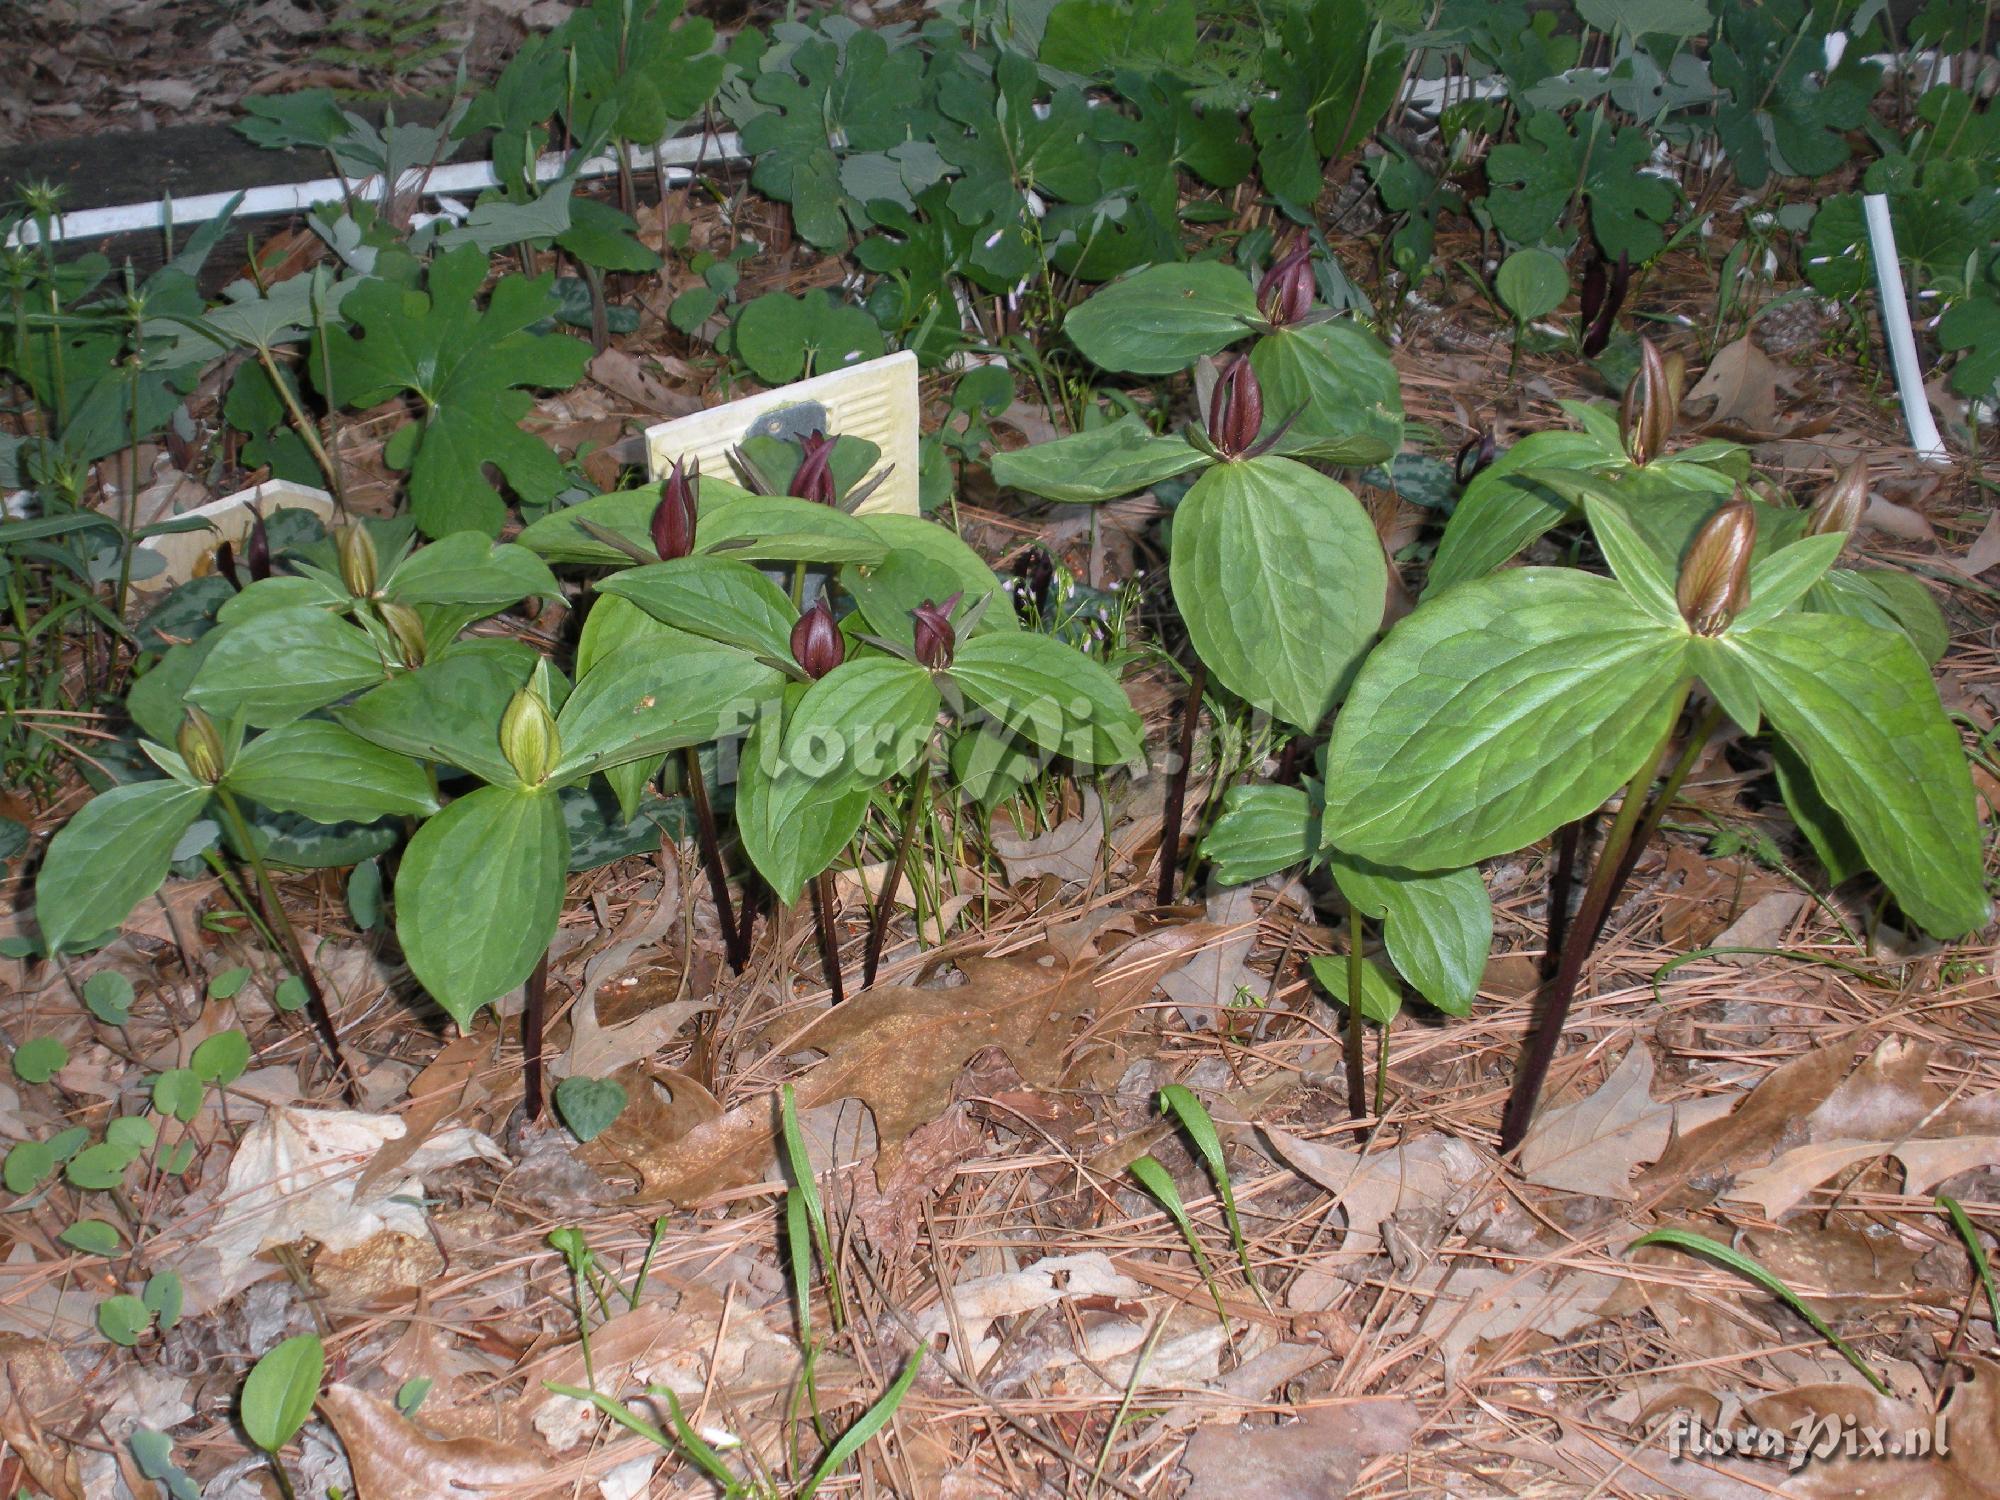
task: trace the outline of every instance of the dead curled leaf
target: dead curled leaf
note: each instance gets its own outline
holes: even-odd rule
[[[1297,1423],[1201,1427],[1190,1440],[1180,1464],[1191,1477],[1188,1500],[1338,1500],[1347,1494],[1371,1458],[1409,1451],[1420,1417],[1414,1404],[1400,1397],[1385,1397],[1312,1408]]]
[[[1671,1143],[1657,1162],[1637,1179],[1636,1186],[1641,1195],[1680,1185],[1673,1196],[1677,1202],[1706,1197],[1720,1189],[1731,1174],[1768,1162],[1775,1146],[1789,1135],[1795,1140],[1802,1121],[1832,1093],[1853,1057],[1850,1043],[1840,1042],[1822,1046],[1791,1060],[1766,1075],[1728,1115],[1689,1131]]]
[[[334,1384],[320,1396],[317,1405],[340,1437],[352,1467],[357,1500],[472,1500],[546,1480],[551,1466],[545,1456],[481,1437],[436,1438],[399,1414],[392,1405],[346,1384]]]
[[[1748,335],[1725,346],[1717,352],[1698,382],[1685,394],[1683,406],[1694,406],[1712,398],[1716,404],[1708,419],[1709,425],[1726,424],[1747,429],[1762,437],[1775,434],[1781,424],[1776,403],[1780,389],[1790,391],[1797,386],[1797,377],[1763,352]]]
[[[1548,1111],[1536,1121],[1521,1147],[1520,1160],[1523,1175],[1529,1183],[1615,1199],[1631,1199],[1629,1176],[1633,1166],[1657,1159],[1672,1133],[1674,1109],[1650,1098],[1654,1067],[1650,1049],[1641,1044],[1632,1046],[1604,1084],[1588,1097]]]
[[[1444,1134],[1431,1135],[1370,1155],[1309,1141],[1269,1126],[1262,1131],[1282,1161],[1332,1194],[1346,1216],[1347,1232],[1341,1243],[1341,1254],[1376,1254],[1386,1247],[1381,1226],[1392,1217],[1425,1214],[1454,1217],[1463,1210],[1487,1173],[1479,1155],[1464,1142]]]
[[[792,1081],[799,1112],[851,1097],[869,1105],[880,1144],[877,1178],[894,1173],[903,1142],[914,1129],[944,1113],[964,1064],[988,1047],[1001,1047],[1030,1086],[1051,1087],[1060,1081],[1079,1042],[1078,1021],[1094,1012],[1093,1033],[1141,1002],[1183,953],[1214,935],[1208,924],[1192,923],[1157,930],[1107,951],[1092,945],[1065,957],[1052,944],[999,958],[961,958],[962,985],[937,990],[880,985],[831,1010],[783,1045],[788,1054],[819,1051],[825,1058]],[[605,1154],[640,1178],[636,1201],[694,1201],[721,1190],[764,1180],[775,1167],[776,1097],[767,1093],[671,1138],[644,1135],[620,1121],[599,1138]]]
[[[996,827],[991,841],[1011,884],[1045,874],[1064,881],[1085,881],[1097,873],[1105,832],[1101,800],[1094,788],[1082,788],[1083,806],[1080,813],[1031,838],[1014,835]]]

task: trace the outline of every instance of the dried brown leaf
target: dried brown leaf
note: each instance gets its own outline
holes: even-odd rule
[[[1348,1493],[1370,1459],[1409,1450],[1420,1418],[1414,1404],[1400,1397],[1383,1397],[1308,1409],[1299,1422],[1282,1425],[1261,1422],[1255,1425],[1207,1426],[1196,1430],[1180,1463],[1193,1480],[1185,1493],[1189,1500],[1339,1500]]]
[[[1047,874],[1065,882],[1087,880],[1097,873],[1105,832],[1101,799],[1092,787],[1082,789],[1083,810],[1035,837],[1019,837],[996,827],[990,842],[1004,867],[1010,884]]]
[[[1108,954],[1065,958],[1048,951],[959,960],[965,984],[939,990],[877,986],[822,1016],[785,1045],[788,1052],[820,1051],[826,1057],[794,1081],[797,1106],[802,1112],[842,1099],[861,1099],[872,1112],[879,1141],[878,1179],[894,1174],[902,1143],[914,1129],[944,1113],[962,1067],[986,1047],[1001,1047],[1030,1086],[1053,1087],[1078,1039],[1076,1022],[1095,1011],[1097,1031],[1141,1001],[1185,951],[1213,936],[1207,924],[1185,924],[1149,933]],[[775,1165],[776,1096],[763,1095],[699,1125],[681,1137],[627,1158],[641,1177],[640,1200],[692,1201],[723,1189],[762,1180]]]
[[[1641,1193],[1679,1183],[1689,1184],[1697,1193],[1715,1191],[1723,1176],[1763,1164],[1799,1127],[1801,1122],[1831,1094],[1852,1057],[1851,1044],[1843,1041],[1816,1048],[1787,1062],[1765,1077],[1728,1116],[1693,1129],[1670,1144],[1663,1156],[1636,1181]]]
[[[1648,1047],[1640,1044],[1630,1047],[1607,1081],[1587,1098],[1552,1109],[1539,1118],[1523,1142],[1520,1158],[1524,1178],[1530,1183],[1614,1199],[1631,1199],[1629,1179],[1633,1167],[1657,1159],[1670,1137],[1675,1112],[1670,1104],[1656,1103],[1649,1095],[1655,1067]]]
[[[1478,1153],[1457,1138],[1438,1133],[1365,1157],[1358,1152],[1309,1141],[1268,1126],[1263,1132],[1284,1162],[1332,1194],[1346,1216],[1348,1231],[1341,1245],[1342,1254],[1374,1254],[1386,1248],[1381,1229],[1384,1221],[1399,1215],[1427,1213],[1456,1214],[1485,1173]]]
[[[1712,424],[1731,424],[1768,436],[1779,429],[1778,392],[1795,390],[1798,377],[1774,361],[1746,335],[1718,351],[1698,382],[1686,394],[1683,404],[1688,407],[1713,398],[1715,405],[1707,420]]]
[[[338,1434],[352,1466],[357,1500],[472,1500],[533,1484],[547,1475],[550,1466],[546,1457],[478,1436],[443,1439],[431,1436],[398,1413],[392,1405],[346,1384],[334,1384],[320,1396],[317,1405]]]

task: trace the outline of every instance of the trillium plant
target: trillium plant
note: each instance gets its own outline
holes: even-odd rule
[[[1681,546],[1662,545],[1663,517],[1649,516],[1624,485],[1576,474],[1569,482],[1612,575],[1549,567],[1513,568],[1437,591],[1395,627],[1359,673],[1328,745],[1320,850],[1417,871],[1445,871],[1524,848],[1619,800],[1566,940],[1547,1002],[1503,1120],[1502,1147],[1518,1146],[1527,1128],[1587,956],[1640,850],[1656,829],[1703,745],[1726,717],[1746,734],[1768,730],[1797,762],[1792,791],[1801,824],[1875,871],[1911,919],[1941,937],[1978,928],[1988,917],[1971,780],[1960,745],[1911,634],[1890,623],[1812,608],[1830,590],[1856,507],[1851,483],[1808,513],[1722,498]],[[1675,754],[1675,733],[1695,692],[1703,702]]]
[[[1194,652],[1182,741],[1188,746],[1209,675],[1249,706],[1300,732],[1315,734],[1343,694],[1381,626],[1387,587],[1387,560],[1367,513],[1347,488],[1304,460],[1349,466],[1385,462],[1402,444],[1402,410],[1395,371],[1383,346],[1365,329],[1312,307],[1313,267],[1303,243],[1276,261],[1258,283],[1218,262],[1155,266],[1105,288],[1070,314],[1064,327],[1083,354],[1110,371],[1168,375],[1254,339],[1216,372],[1203,426],[1172,437],[1154,433],[1136,416],[1016,453],[995,455],[994,478],[1004,485],[1065,502],[1103,501],[1196,472],[1173,514],[1170,556],[1171,591]],[[1171,899],[1187,766],[1184,753],[1169,785],[1161,861],[1160,900]]]

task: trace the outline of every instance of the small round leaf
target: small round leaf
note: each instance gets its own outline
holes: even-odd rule
[[[13,1061],[14,1071],[23,1081],[33,1084],[45,1083],[68,1062],[69,1055],[63,1043],[52,1037],[37,1037],[26,1042],[16,1049]]]

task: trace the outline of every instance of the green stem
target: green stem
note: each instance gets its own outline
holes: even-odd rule
[[[308,419],[289,385],[282,378],[269,349],[259,345],[255,352],[269,380],[287,411],[289,420],[326,478],[344,514],[345,506],[339,472],[324,446],[316,429]]]
[[[236,800],[226,788],[218,785],[215,789],[218,804],[231,833],[252,868],[269,927],[281,938],[283,956],[288,958],[307,990],[307,1009],[323,1045],[342,1080],[343,1092],[350,1103],[359,1106],[358,1080],[342,1049],[324,992],[283,907],[267,867]]]
[[[1629,853],[1635,860],[1634,837],[1641,827],[1646,790],[1669,745],[1692,681],[1680,685],[1664,735],[1635,771],[1627,786],[1618,813],[1607,834],[1568,937],[1548,1001],[1517,1076],[1503,1116],[1500,1141],[1502,1155],[1513,1151],[1525,1137],[1557,1048],[1585,964],[1619,890]],[[1684,753],[1680,774],[1692,763],[1692,755]]]
[[[276,1453],[271,1453],[266,1455],[275,1480],[285,1500],[296,1500],[296,1493],[291,1478]]]

